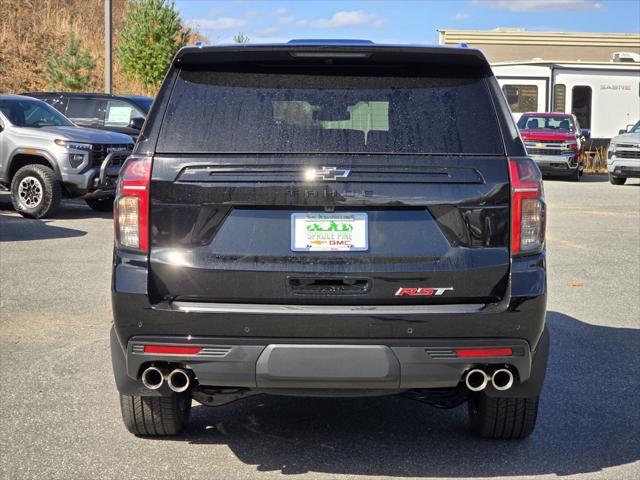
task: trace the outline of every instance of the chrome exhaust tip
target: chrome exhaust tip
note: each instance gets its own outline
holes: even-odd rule
[[[150,366],[142,372],[141,378],[143,385],[147,388],[151,390],[155,390],[159,389],[162,385],[164,380],[164,376],[161,370],[153,366]]]
[[[171,390],[177,393],[184,392],[189,388],[190,382],[190,378],[189,374],[186,370],[182,369],[175,369],[171,371],[167,377],[167,383]]]
[[[490,379],[488,375],[484,371],[480,369],[472,369],[466,374],[465,379],[465,384],[467,388],[471,391],[476,392],[484,390],[487,386]]]
[[[496,390],[501,391],[507,390],[511,388],[514,382],[514,375],[510,370],[505,368],[501,368],[492,373],[491,380],[492,384]]]

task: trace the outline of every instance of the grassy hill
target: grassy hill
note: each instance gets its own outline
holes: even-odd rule
[[[84,48],[88,48],[96,61],[90,91],[104,91],[104,0],[0,0],[0,93],[18,93],[28,91],[41,91],[50,89],[46,75],[46,61],[49,48],[59,52],[65,49],[70,31],[75,31]],[[114,54],[113,89],[115,93],[149,94],[153,95],[155,91],[146,88],[139,82],[125,78],[121,73],[115,53],[120,32],[123,26],[129,4],[128,0],[113,0],[113,32]]]

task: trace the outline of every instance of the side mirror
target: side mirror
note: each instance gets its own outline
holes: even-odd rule
[[[580,135],[585,139],[589,139],[591,135],[590,129],[586,128],[582,128],[580,132]]]
[[[140,117],[134,117],[133,119],[132,117],[128,125],[129,127],[137,130],[141,130],[144,123],[144,119]]]

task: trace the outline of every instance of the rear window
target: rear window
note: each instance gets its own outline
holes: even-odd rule
[[[365,76],[291,74],[182,70],[177,78],[163,123],[157,149],[164,153],[336,153],[359,154],[371,153],[398,154],[477,154],[495,155],[503,152],[502,141],[490,96],[482,78],[455,78],[408,76]]]

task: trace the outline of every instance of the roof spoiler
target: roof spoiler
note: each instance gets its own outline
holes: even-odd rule
[[[431,63],[454,67],[470,68],[485,74],[491,74],[490,66],[482,51],[473,48],[427,45],[388,45],[376,44],[368,40],[329,41],[315,40],[295,40],[285,44],[238,44],[214,46],[183,47],[176,55],[173,63],[180,67],[221,63],[282,62],[291,62],[293,58],[310,61],[314,59],[324,59],[372,60],[393,63],[413,63],[420,64]]]

